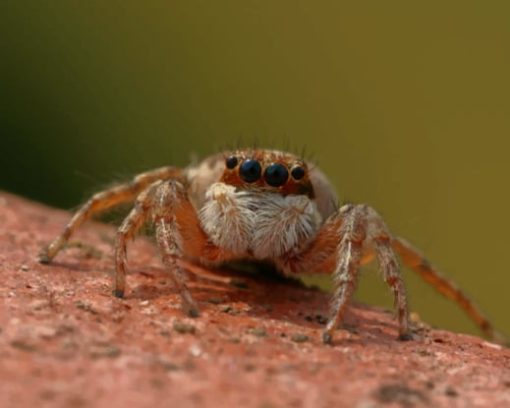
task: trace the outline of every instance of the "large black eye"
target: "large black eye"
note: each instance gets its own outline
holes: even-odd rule
[[[267,184],[274,187],[278,187],[286,183],[289,174],[287,168],[283,165],[278,163],[274,163],[267,167],[264,173],[264,178]]]
[[[236,156],[230,156],[226,158],[226,167],[229,169],[233,169],[237,166],[238,162],[238,160]]]
[[[251,159],[246,159],[241,165],[239,171],[240,177],[246,182],[251,183],[256,181],[260,179],[261,173],[261,166],[259,162]]]
[[[303,167],[297,166],[293,168],[291,172],[292,177],[296,180],[299,180],[303,178],[305,174],[305,171]]]

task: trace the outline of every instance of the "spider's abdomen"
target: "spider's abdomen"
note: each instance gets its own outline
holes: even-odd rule
[[[283,195],[258,191],[237,191],[235,187],[221,183],[216,183],[211,186],[206,195],[206,200],[200,211],[200,219],[202,226],[212,243],[233,253],[240,258],[253,258],[263,260],[274,260],[285,254],[299,249],[313,237],[320,227],[322,220],[314,202],[304,195]]]

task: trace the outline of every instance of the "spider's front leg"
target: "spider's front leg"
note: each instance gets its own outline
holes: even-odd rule
[[[314,239],[305,250],[293,256],[286,258],[279,266],[286,272],[309,272],[313,270],[333,274],[335,290],[332,299],[332,306],[330,319],[323,334],[323,342],[331,343],[334,330],[338,327],[342,320],[346,307],[351,299],[356,286],[360,265],[369,262],[375,253],[385,280],[393,291],[399,324],[399,340],[410,340],[408,317],[407,297],[403,281],[400,274],[398,261],[391,246],[392,238],[384,222],[376,211],[365,205],[344,205],[334,214],[328,218]]]
[[[339,243],[336,256],[336,266],[333,274],[335,285],[331,317],[322,336],[325,343],[331,343],[333,332],[341,321],[346,307],[351,298],[355,288],[360,264],[362,257],[367,250],[374,250],[384,278],[393,291],[399,326],[399,339],[408,341],[411,337],[409,331],[407,299],[405,288],[400,272],[396,256],[391,246],[392,238],[384,222],[377,212],[368,206],[364,205],[346,205],[339,210],[342,222],[338,231]]]
[[[165,265],[169,270],[173,281],[176,285],[183,300],[183,309],[191,316],[198,316],[198,309],[186,285],[186,277],[178,262],[182,255],[182,235],[179,230],[178,222],[183,223],[184,219],[193,217],[194,211],[187,198],[182,184],[174,180],[167,182],[160,181],[156,182],[139,195],[133,208],[120,227],[117,233],[115,256],[115,270],[114,295],[120,298],[124,297],[126,284],[127,242],[132,239],[141,226],[152,216],[155,225],[157,242]]]
[[[183,185],[179,181],[172,180],[159,185],[155,193],[155,206],[152,211],[152,218],[155,226],[157,243],[164,263],[171,275],[173,281],[181,295],[183,311],[191,317],[197,317],[200,312],[186,284],[187,279],[186,268],[187,262],[194,262],[215,264],[233,257],[231,252],[212,243],[202,227],[199,217],[189,198]]]
[[[209,263],[214,264],[234,257],[231,252],[212,243],[203,229],[198,214],[189,199],[185,188],[182,183],[177,180],[155,182],[138,197],[133,209],[119,229],[117,235],[115,261],[116,265],[114,294],[118,297],[123,297],[125,292],[126,258],[126,244],[147,220],[152,219],[155,227],[157,244],[164,264],[168,271],[181,296],[183,309],[186,314],[192,317],[198,316],[199,310],[186,284],[187,279],[186,268],[191,263]]]

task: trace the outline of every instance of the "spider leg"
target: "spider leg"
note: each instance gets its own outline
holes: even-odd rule
[[[174,167],[162,167],[136,176],[131,182],[119,185],[95,194],[77,211],[68,223],[60,235],[55,238],[47,247],[43,248],[39,255],[39,261],[42,263],[49,263],[65,245],[77,228],[94,215],[110,209],[123,203],[133,201],[143,190],[156,181],[181,177],[182,170]]]
[[[185,313],[192,317],[197,317],[200,312],[186,284],[187,279],[188,261],[197,261],[203,263],[214,263],[227,260],[232,256],[229,252],[212,244],[203,230],[196,212],[190,201],[183,185],[177,181],[172,180],[162,183],[157,189],[155,197],[155,207],[153,211],[153,217],[156,233],[156,239],[164,264],[167,268],[173,281],[181,295],[182,301],[182,307]]]
[[[452,300],[457,303],[476,324],[485,335],[489,338],[500,342],[504,342],[504,336],[496,331],[491,323],[482,312],[456,284],[442,275],[420,252],[409,243],[401,238],[397,237],[392,240],[392,246],[402,259],[403,263],[420,275],[420,277],[432,286],[440,293],[447,298]]]
[[[127,256],[127,241],[133,238],[142,225],[146,222],[152,207],[154,206],[155,194],[162,181],[157,181],[142,192],[137,198],[134,206],[119,228],[116,235],[115,254],[115,274],[113,295],[120,298],[124,297],[126,283],[125,283]]]
[[[211,271],[210,269],[200,265],[198,263],[188,262],[183,261],[183,268],[189,272],[193,274],[194,278],[207,281],[218,284],[224,284],[228,285],[239,280],[239,278],[222,276],[216,273]]]
[[[360,265],[367,263],[376,256],[385,280],[393,291],[399,324],[399,339],[405,340],[409,339],[408,311],[405,287],[399,271],[399,265],[391,244],[392,240],[391,236],[381,217],[371,208],[365,205],[345,205],[334,214],[328,218],[312,242],[301,252],[282,259],[277,265],[286,273],[307,272],[314,270],[333,274],[335,288],[332,300],[332,307],[330,319],[323,334],[323,340],[326,344],[331,342],[333,333],[337,326],[341,323],[346,307],[353,295],[356,285]]]
[[[411,340],[412,338],[409,329],[409,314],[407,302],[407,298],[405,286],[401,275],[397,258],[391,246],[391,238],[387,232],[381,229],[381,234],[373,237],[373,241],[376,248],[378,262],[384,278],[386,282],[392,290],[394,295],[394,306],[397,312],[397,317],[399,325],[399,340]]]
[[[399,269],[399,264],[391,246],[391,236],[381,217],[372,208],[365,205],[348,205],[341,208],[343,220],[339,231],[340,241],[337,252],[337,264],[333,274],[336,288],[334,293],[331,318],[323,334],[323,341],[327,343],[331,342],[333,332],[341,321],[347,304],[351,298],[355,288],[358,273],[363,254],[370,248],[374,250],[385,281],[393,291],[399,326],[399,339],[404,340],[410,339],[408,319],[408,311],[406,291]]]
[[[343,317],[347,305],[351,299],[356,286],[358,273],[363,249],[363,245],[366,235],[365,219],[359,214],[361,209],[360,207],[354,207],[345,213],[339,232],[340,241],[337,250],[337,257],[336,266],[333,275],[335,288],[332,300],[331,316],[323,333],[323,343],[331,343],[334,330],[337,328]]]

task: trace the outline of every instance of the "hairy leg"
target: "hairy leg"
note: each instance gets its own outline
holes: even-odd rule
[[[123,203],[132,201],[145,189],[157,180],[166,180],[180,177],[182,173],[181,169],[173,167],[162,167],[136,176],[130,183],[122,184],[107,190],[97,193],[88,200],[74,215],[68,223],[61,234],[57,237],[45,248],[39,253],[39,259],[41,263],[49,263],[65,245],[71,236],[79,226],[94,215],[110,209]]]
[[[409,332],[407,298],[404,284],[399,269],[398,262],[391,246],[391,236],[381,217],[371,207],[364,205],[346,205],[340,211],[342,218],[342,224],[338,232],[339,244],[337,251],[336,266],[333,273],[335,288],[332,307],[332,315],[323,334],[324,343],[330,343],[335,329],[341,321],[346,307],[351,298],[356,286],[359,269],[364,252],[369,259],[371,254],[370,248],[374,251],[386,283],[390,286],[393,291],[399,326],[399,339],[406,340],[411,338]]]
[[[327,220],[313,241],[300,253],[282,258],[278,265],[285,273],[308,272],[314,270],[333,274],[335,287],[332,303],[331,317],[323,334],[323,341],[327,343],[332,341],[332,336],[335,329],[341,322],[347,305],[351,299],[356,286],[359,267],[377,257],[384,278],[393,291],[399,324],[399,338],[405,340],[409,338],[407,299],[404,285],[399,270],[399,266],[391,245],[391,236],[381,217],[371,208],[365,205],[345,205]]]
[[[373,245],[379,266],[385,280],[392,290],[394,297],[394,306],[397,313],[397,317],[399,325],[399,340],[409,340],[412,338],[409,331],[409,315],[406,292],[403,280],[400,272],[399,263],[391,244],[393,239],[388,229],[379,214],[375,212],[372,208],[366,206],[366,218],[369,232],[368,237],[369,245]]]
[[[152,215],[156,231],[156,238],[163,262],[167,268],[173,281],[180,293],[184,312],[193,318],[199,315],[199,309],[192,297],[186,283],[187,279],[187,264],[190,259],[203,263],[225,261],[232,257],[230,253],[212,244],[203,230],[196,212],[190,201],[184,188],[181,183],[173,180],[161,184],[157,189],[155,196],[155,207]]]
[[[334,331],[342,320],[347,305],[351,299],[355,289],[357,281],[357,277],[366,234],[366,223],[360,207],[353,207],[350,211],[346,211],[340,228],[338,232],[339,244],[337,250],[337,257],[336,266],[333,275],[335,288],[332,300],[331,315],[323,335],[323,343],[332,343],[332,336]]]
[[[157,181],[143,191],[137,198],[134,206],[117,231],[115,249],[115,273],[114,288],[113,292],[115,296],[121,298],[124,296],[126,283],[125,283],[127,256],[127,241],[133,238],[138,231],[147,220],[151,209],[155,204],[155,194],[158,188],[163,182]]]
[[[428,283],[435,288],[438,292],[457,303],[476,324],[485,335],[489,338],[500,342],[504,342],[504,336],[497,332],[489,320],[484,315],[481,311],[463,291],[453,282],[445,277],[415,248],[409,243],[401,238],[394,238],[391,245],[400,256],[404,264],[409,267],[417,273]]]

